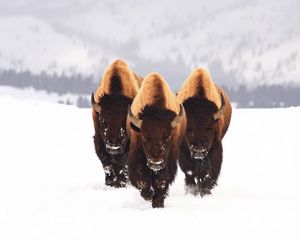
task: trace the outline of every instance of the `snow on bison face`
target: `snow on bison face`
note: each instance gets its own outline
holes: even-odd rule
[[[95,103],[93,96],[92,97],[92,103],[93,107],[98,114],[99,118],[100,130],[101,137],[105,144],[106,152],[112,155],[122,154],[126,150],[126,146],[128,141],[128,136],[126,130],[127,109],[131,102],[129,98],[122,96],[117,96],[105,95],[100,98],[99,105]]]
[[[206,99],[195,97],[186,100],[183,104],[185,108],[186,112],[187,120],[187,124],[185,138],[187,144],[190,150],[191,156],[192,158],[202,160],[206,157],[210,150],[217,130],[218,125],[217,122],[224,111],[225,102],[222,95],[222,105],[220,109],[212,102]]]
[[[177,117],[174,111],[157,109],[156,107],[152,107],[146,106],[142,112],[138,117],[133,116],[130,108],[128,108],[128,114],[131,126],[132,129],[140,134],[142,142],[144,152],[147,159],[147,166],[154,171],[158,171],[164,168],[166,163],[166,159],[170,151],[172,143],[174,137],[173,130],[180,122],[184,112],[182,104],[180,107],[180,112]]]

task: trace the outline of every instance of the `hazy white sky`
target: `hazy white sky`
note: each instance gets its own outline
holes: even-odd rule
[[[228,0],[218,1],[196,0],[185,1],[179,0],[129,0],[125,1],[115,0],[51,0],[18,0],[8,1],[0,0],[0,31],[6,32],[6,39],[0,38],[0,68],[7,67],[16,62],[24,69],[54,71],[60,71],[64,68],[95,73],[100,72],[109,62],[118,57],[124,58],[138,71],[144,74],[150,71],[159,71],[173,80],[185,78],[191,69],[200,66],[208,68],[219,82],[231,84],[241,82],[253,84],[270,83],[279,83],[300,81],[300,0]],[[22,58],[13,45],[27,46],[25,42],[37,42],[32,47],[24,50]],[[58,58],[55,52],[62,52],[62,57]],[[13,27],[7,29],[8,25]]]

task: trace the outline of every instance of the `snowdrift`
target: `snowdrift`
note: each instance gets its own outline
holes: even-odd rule
[[[0,189],[1,193],[0,208],[0,239],[112,239],[252,239],[300,239],[299,222],[300,179],[299,168],[299,134],[300,108],[270,109],[234,110],[231,126],[224,140],[224,161],[219,181],[212,195],[204,198],[184,194],[183,175],[179,170],[175,183],[171,187],[164,209],[152,209],[151,204],[143,200],[136,189],[130,186],[125,189],[113,189],[104,185],[104,176],[99,162],[94,151],[92,137],[93,133],[90,109],[79,109],[75,107],[29,100],[19,100],[1,96],[0,101],[1,114],[0,127]]]

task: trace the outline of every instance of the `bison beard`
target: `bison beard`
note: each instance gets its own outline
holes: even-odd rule
[[[123,187],[125,187],[128,178],[127,161],[128,144],[127,144],[125,152],[122,154],[112,155],[108,153],[105,150],[105,145],[101,137],[95,134],[94,138],[94,142],[96,153],[102,164],[104,170],[105,176],[105,184],[109,186],[118,188]]]
[[[202,160],[196,159],[191,157],[190,150],[186,142],[182,142],[180,149],[180,154],[179,163],[180,167],[185,174],[185,180],[186,192],[191,193],[195,195],[200,194],[201,197],[208,194],[211,194],[211,190],[217,185],[217,181],[220,171],[222,163],[222,145],[221,141],[215,141],[212,146],[207,156]]]
[[[129,161],[129,178],[133,186],[134,186],[139,190],[141,195],[145,200],[152,201],[152,208],[164,207],[164,199],[166,198],[169,186],[173,181],[176,174],[177,168],[176,161],[172,161],[164,168],[157,172],[150,169],[147,165],[147,160],[143,151],[142,148],[136,150],[135,154],[129,155],[129,159],[135,158],[140,160],[138,161]]]
[[[174,180],[177,170],[177,166],[175,153],[174,149],[170,149],[170,152],[165,160],[167,163],[164,168],[158,171],[154,171],[147,166],[147,159],[144,152],[141,142],[138,146],[134,146],[132,150],[129,154],[128,164],[129,172],[129,178],[133,186],[134,186],[139,190],[142,197],[146,200],[152,201],[152,208],[164,207],[164,199],[166,198],[169,186]]]

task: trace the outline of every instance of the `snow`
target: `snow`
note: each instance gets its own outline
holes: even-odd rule
[[[299,220],[300,180],[299,169],[299,134],[300,108],[274,109],[234,109],[232,121],[229,131],[224,139],[224,161],[219,183],[212,195],[204,198],[184,194],[183,175],[179,169],[175,183],[171,187],[164,209],[152,209],[150,203],[143,200],[136,189],[130,186],[124,189],[114,189],[104,185],[103,171],[94,151],[92,135],[93,131],[91,110],[33,100],[22,100],[0,95],[1,116],[0,125],[0,190],[1,194],[0,205],[0,239],[139,239],[257,239],[300,239]]]
[[[38,100],[55,103],[61,102],[65,102],[64,103],[68,101],[75,105],[77,101],[78,97],[78,95],[69,93],[60,95],[56,93],[48,93],[47,91],[43,90],[35,90],[34,88],[30,87],[22,89],[14,88],[16,87],[4,86],[0,85],[0,96],[4,97],[4,96],[9,98],[11,95],[14,98],[22,100],[24,99],[29,100]],[[89,100],[90,96],[91,95],[81,95],[84,97],[88,97]]]
[[[29,69],[33,73],[37,74],[43,71],[46,71],[50,73],[62,73],[71,74],[91,72],[95,61],[92,56],[89,56],[89,49],[85,47],[83,43],[75,40],[68,36],[58,33],[44,21],[31,16],[6,16],[4,17],[0,15],[0,27],[1,31],[7,33],[2,35],[0,42],[0,64],[2,69],[7,69],[12,68],[18,71],[24,71]]]

